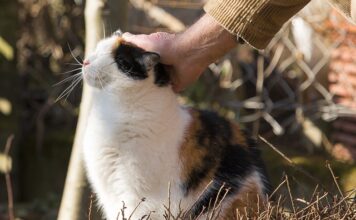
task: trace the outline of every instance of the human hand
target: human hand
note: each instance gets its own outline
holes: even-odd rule
[[[167,65],[167,70],[171,76],[173,89],[175,92],[179,92],[189,85],[196,81],[204,70],[209,64],[205,62],[201,61],[194,60],[193,56],[188,56],[189,49],[180,44],[180,36],[176,34],[172,34],[163,32],[159,32],[148,35],[133,35],[129,33],[124,33],[123,36],[124,40],[133,44],[147,51],[152,51],[160,54],[161,60],[160,62]]]
[[[214,62],[221,57],[236,45],[235,37],[218,24],[213,18],[208,15],[205,15],[189,28],[181,34],[173,34],[162,32],[155,33],[148,35],[133,35],[129,33],[124,33],[123,36],[124,40],[133,44],[145,50],[155,52],[160,54],[162,63],[168,65],[167,69],[171,76],[173,88],[175,92],[179,92],[189,85],[196,81],[204,70],[207,68],[210,63]]]

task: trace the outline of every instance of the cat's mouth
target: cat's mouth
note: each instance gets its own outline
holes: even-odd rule
[[[84,60],[82,70],[84,82],[88,84],[90,86],[100,89],[104,89],[107,84],[109,83],[109,77],[98,70],[93,69],[95,68],[90,68],[89,66],[90,64],[85,65],[84,62],[85,62]]]
[[[94,87],[98,89],[104,89],[105,87],[108,83],[107,77],[104,76],[102,77],[98,75],[99,76],[91,76],[88,74],[84,74],[84,82],[88,84],[90,86]]]

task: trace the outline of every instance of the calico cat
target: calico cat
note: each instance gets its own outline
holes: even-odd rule
[[[259,153],[255,145],[236,124],[225,119],[212,112],[199,110],[182,106],[178,103],[176,95],[171,89],[170,78],[163,65],[159,63],[159,54],[145,51],[124,41],[119,34],[115,34],[99,42],[95,51],[87,57],[82,66],[84,81],[93,88],[93,103],[88,120],[84,138],[83,153],[88,178],[97,196],[99,205],[103,210],[106,220],[116,220],[124,201],[126,207],[125,212],[127,216],[133,212],[132,219],[138,219],[151,212],[150,219],[163,219],[164,205],[170,204],[170,210],[174,216],[182,210],[186,211],[183,219],[200,219],[211,211],[213,202],[221,202],[221,210],[219,219],[234,219],[237,209],[243,212],[246,206],[250,208],[265,200],[269,185]],[[146,201],[136,207],[144,197]]]

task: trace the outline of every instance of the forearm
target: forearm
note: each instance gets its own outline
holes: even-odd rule
[[[123,36],[124,39],[129,42],[148,51],[153,51],[158,53],[161,57],[160,62],[166,65],[171,77],[174,90],[178,92],[195,81],[208,66],[211,63],[220,58],[230,50],[237,45],[235,36],[227,31],[220,25],[209,15],[205,15],[185,31],[183,33],[175,34],[160,32],[149,35],[133,35],[126,32]]]
[[[196,23],[189,28],[182,34],[178,34],[176,47],[180,47],[175,50],[180,51],[180,55],[183,58],[189,58],[192,62],[197,63],[205,67],[214,62],[225,54],[237,45],[236,41],[236,37],[230,33],[219,24],[209,15],[205,15],[196,22]]]

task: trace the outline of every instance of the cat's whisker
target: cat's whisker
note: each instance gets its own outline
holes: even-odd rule
[[[96,75],[99,77],[97,77],[101,86],[101,88],[104,92],[105,90],[102,82],[102,78],[100,77],[100,73],[97,69],[97,68],[94,67],[94,69],[96,73]],[[101,72],[105,73],[106,74],[110,74],[102,70]]]
[[[112,65],[116,63],[116,61],[113,61],[113,62],[106,65],[105,67]]]
[[[71,73],[82,69],[81,67],[79,68],[79,67],[72,70],[71,70],[61,73],[58,74],[63,75]]]
[[[81,81],[81,79],[77,80],[77,81],[72,87],[69,92],[68,92],[66,97],[65,100],[67,100],[67,99],[72,92],[75,88]]]
[[[60,85],[73,79],[73,78],[80,77],[80,76],[82,73],[83,72],[78,72],[80,73],[77,73],[64,79],[57,83],[53,85],[53,87],[56,86]]]
[[[67,99],[76,86],[81,82],[81,78],[80,78],[78,79],[77,79],[73,85],[71,87],[67,93],[65,100],[67,100]]]
[[[82,64],[74,63],[63,63],[67,65],[81,66],[82,66]]]
[[[72,82],[72,84],[65,89],[58,97],[55,102],[59,101],[60,100],[67,95],[68,92],[72,86],[72,85],[76,84],[75,83],[78,79],[76,81]]]
[[[72,56],[78,64],[82,65],[83,62],[81,62],[77,59],[73,53],[73,52],[68,42],[68,47],[70,52]]]
[[[106,70],[102,70],[98,71],[97,69],[94,70],[97,72],[99,72],[104,73],[110,75],[110,72],[104,71]]]
[[[96,77],[94,77],[98,79],[101,86],[101,90],[102,89],[104,88],[101,80],[100,73],[97,69],[97,68],[94,67],[94,69]]]
[[[73,88],[82,80],[82,77],[78,77],[77,79],[73,80],[73,82],[59,95],[55,102],[59,101],[60,100],[64,97],[66,96],[68,97]]]
[[[104,89],[103,84],[99,73],[98,78],[101,85],[101,89],[103,90]]]

